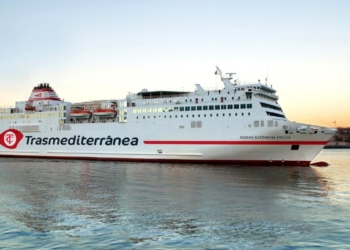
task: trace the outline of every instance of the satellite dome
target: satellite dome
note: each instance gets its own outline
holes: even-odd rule
[[[144,88],[144,89],[141,90],[141,94],[142,93],[148,92],[148,90]]]

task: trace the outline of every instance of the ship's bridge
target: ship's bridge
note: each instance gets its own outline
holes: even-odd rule
[[[251,84],[237,85],[236,88],[237,91],[245,91],[247,98],[250,99],[252,95],[259,97],[263,99],[267,99],[270,101],[276,101],[279,99],[277,95],[275,94],[276,92],[276,90],[269,86],[259,83],[255,84]]]

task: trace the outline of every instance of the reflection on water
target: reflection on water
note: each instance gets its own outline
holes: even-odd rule
[[[323,150],[316,160],[325,160],[333,164],[328,168],[302,167],[248,167],[221,165],[157,164],[111,162],[59,161],[0,159],[0,200],[0,239],[3,247],[19,248],[38,247],[52,248],[61,247],[84,248],[82,247],[111,248],[210,248],[214,247],[231,248],[281,248],[290,246],[313,247],[317,246],[341,248],[350,244],[348,237],[350,222],[349,150]]]

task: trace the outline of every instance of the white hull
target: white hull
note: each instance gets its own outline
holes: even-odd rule
[[[35,133],[26,133],[16,149],[1,149],[0,155],[18,157],[61,158],[111,160],[140,161],[179,162],[206,162],[280,165],[308,165],[324,146],[330,138],[330,134],[320,133],[315,134],[310,130],[307,134],[302,134],[292,131],[287,136],[282,128],[244,128],[243,124],[238,124],[234,126],[229,126],[228,120],[221,119],[214,123],[209,123],[201,129],[185,128],[178,127],[185,122],[160,125],[159,130],[156,134],[147,129],[148,125],[130,124],[107,123],[101,124],[92,123],[76,124],[71,124],[71,130],[67,131]],[[119,138],[114,145],[106,145],[106,140],[99,140],[95,142],[96,138],[108,138],[109,135],[112,139]],[[74,138],[75,135],[75,145],[69,145],[67,140],[61,144],[62,138]],[[43,138],[57,138],[61,141],[52,141],[43,146]],[[286,121],[282,123],[296,128],[297,124]],[[137,145],[130,145],[132,138],[137,138]],[[208,136],[204,131],[215,131],[219,131]],[[291,150],[292,145],[299,145],[298,150]],[[123,138],[130,138],[127,142],[123,145]],[[87,145],[88,138],[94,138],[89,143],[93,145]],[[87,138],[82,142],[83,137]],[[78,135],[80,140],[78,145]],[[260,139],[262,135],[265,139]],[[131,128],[139,128],[135,130]]]

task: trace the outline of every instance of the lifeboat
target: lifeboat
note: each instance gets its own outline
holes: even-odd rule
[[[97,116],[106,116],[113,117],[116,113],[116,111],[114,109],[110,108],[98,108],[100,109],[95,109],[93,112],[94,115]]]
[[[35,111],[36,108],[29,104],[26,104],[25,106],[25,110],[28,111]]]
[[[70,115],[72,116],[70,117],[80,118],[84,118],[86,119],[90,117],[91,113],[89,110],[84,110],[74,109],[76,110],[71,110]]]

